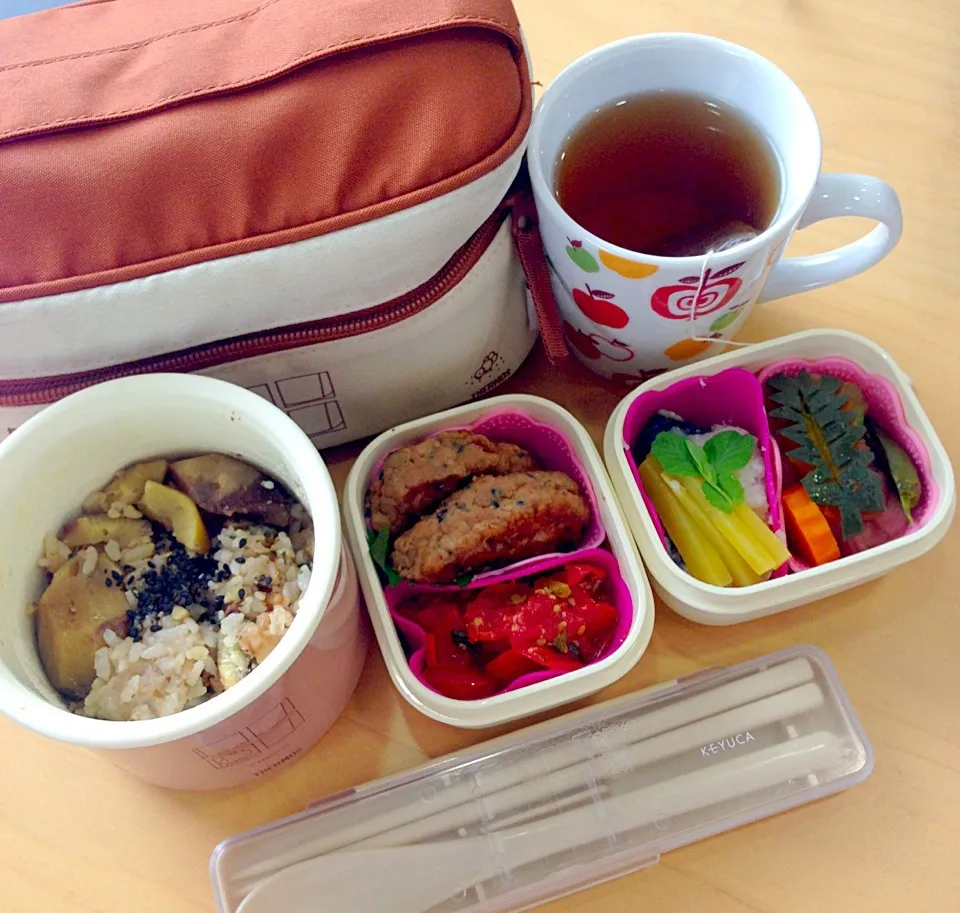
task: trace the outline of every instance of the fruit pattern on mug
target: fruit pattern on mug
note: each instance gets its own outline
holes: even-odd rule
[[[573,299],[579,309],[588,319],[601,326],[616,329],[623,329],[629,322],[629,314],[612,301],[614,294],[610,292],[591,288],[590,284],[585,284],[585,290],[575,288],[572,292]]]
[[[590,360],[606,359],[618,363],[629,362],[634,356],[633,350],[623,342],[615,339],[610,339],[597,333],[586,333],[564,320],[563,326],[566,337],[572,346],[586,358]]]
[[[623,277],[631,279],[642,279],[654,275],[658,270],[658,266],[628,259],[600,249],[598,253],[601,263],[612,271]]]
[[[591,253],[582,246],[582,241],[572,239],[568,238],[568,244],[566,251],[571,260],[581,269],[589,273],[599,273],[600,267],[596,260]]]
[[[598,255],[600,262],[610,270],[620,276],[631,279],[643,279],[655,274],[659,268],[655,265],[641,262],[619,256],[599,248]],[[600,265],[595,257],[584,247],[582,241],[567,237],[566,252],[573,263],[587,273],[596,273],[600,271]]]
[[[691,320],[719,311],[734,298],[742,285],[742,280],[732,275],[745,264],[740,262],[715,272],[707,268],[702,276],[688,276],[680,279],[677,284],[662,286],[654,292],[651,298],[651,306],[654,312],[664,318],[676,320],[684,319]]]

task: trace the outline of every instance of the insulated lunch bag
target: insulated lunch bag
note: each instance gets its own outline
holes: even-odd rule
[[[94,0],[0,22],[0,324],[0,439],[44,406],[88,385],[132,373],[167,371],[206,373],[253,389],[289,413],[321,448],[379,432],[392,424],[485,395],[514,372],[532,348],[539,328],[552,358],[564,354],[522,162],[533,101],[530,72],[518,22],[510,0],[163,0]]]

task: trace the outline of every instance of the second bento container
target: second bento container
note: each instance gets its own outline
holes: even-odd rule
[[[583,426],[567,411],[542,397],[507,395],[451,410],[398,426],[379,436],[360,454],[347,479],[343,504],[345,532],[355,556],[362,590],[390,676],[404,698],[421,712],[444,723],[465,728],[485,728],[540,713],[590,695],[622,677],[635,665],[649,642],[653,626],[653,598],[633,541],[596,448]],[[513,579],[548,571],[573,560],[578,554],[608,565],[616,576],[615,597],[621,612],[612,648],[599,659],[576,670],[549,677],[533,675],[527,682],[489,697],[472,700],[451,699],[429,687],[415,670],[418,643],[413,644],[413,655],[408,658],[391,608],[396,601],[393,595],[388,596],[369,551],[365,499],[370,482],[387,454],[444,430],[470,428],[495,440],[511,441],[534,452],[543,441],[557,453],[555,469],[563,469],[579,479],[592,511],[580,549],[567,555],[555,554],[523,561],[510,568]],[[504,578],[504,572],[479,574],[467,589]]]
[[[865,583],[929,551],[945,536],[955,512],[956,499],[953,469],[945,450],[904,373],[886,350],[860,335],[838,330],[811,330],[746,347],[662,374],[636,388],[618,405],[609,421],[605,435],[604,452],[609,473],[657,593],[672,609],[690,620],[709,625],[729,625],[784,611]],[[933,496],[913,530],[900,537],[833,562],[744,587],[726,588],[703,583],[681,569],[668,555],[658,527],[646,505],[630,458],[630,417],[641,398],[690,378],[715,376],[731,368],[744,368],[758,375],[765,367],[789,360],[821,361],[832,357],[853,362],[900,403],[902,419],[928,460],[923,470],[932,483]]]

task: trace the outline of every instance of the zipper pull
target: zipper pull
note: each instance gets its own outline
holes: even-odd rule
[[[551,283],[548,264],[539,231],[538,218],[532,193],[527,185],[512,195],[510,200],[512,211],[512,229],[515,247],[525,275],[537,316],[540,333],[548,359],[552,365],[560,365],[570,356],[561,329],[562,323]]]

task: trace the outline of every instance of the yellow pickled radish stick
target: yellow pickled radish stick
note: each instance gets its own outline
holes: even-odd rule
[[[765,578],[754,571],[731,543],[725,538],[693,499],[680,482],[666,473],[662,473],[662,477],[687,512],[695,521],[699,528],[715,548],[729,571],[734,585],[738,587],[747,586],[761,582]]]
[[[690,477],[683,477],[678,480],[710,520],[746,561],[755,573],[762,575],[769,573],[779,566],[768,552],[760,544],[746,525],[733,513],[727,514],[710,504],[703,492],[701,480]]]
[[[732,577],[717,551],[705,537],[698,532],[695,522],[684,510],[680,502],[660,476],[659,464],[651,465],[652,457],[648,457],[639,468],[640,477],[646,491],[652,501],[664,528],[679,552],[689,573],[702,582],[719,586],[729,586],[732,582]]]
[[[735,506],[734,512],[751,531],[755,537],[776,563],[775,567],[780,567],[792,557],[788,549],[759,516],[747,505],[742,503]]]

